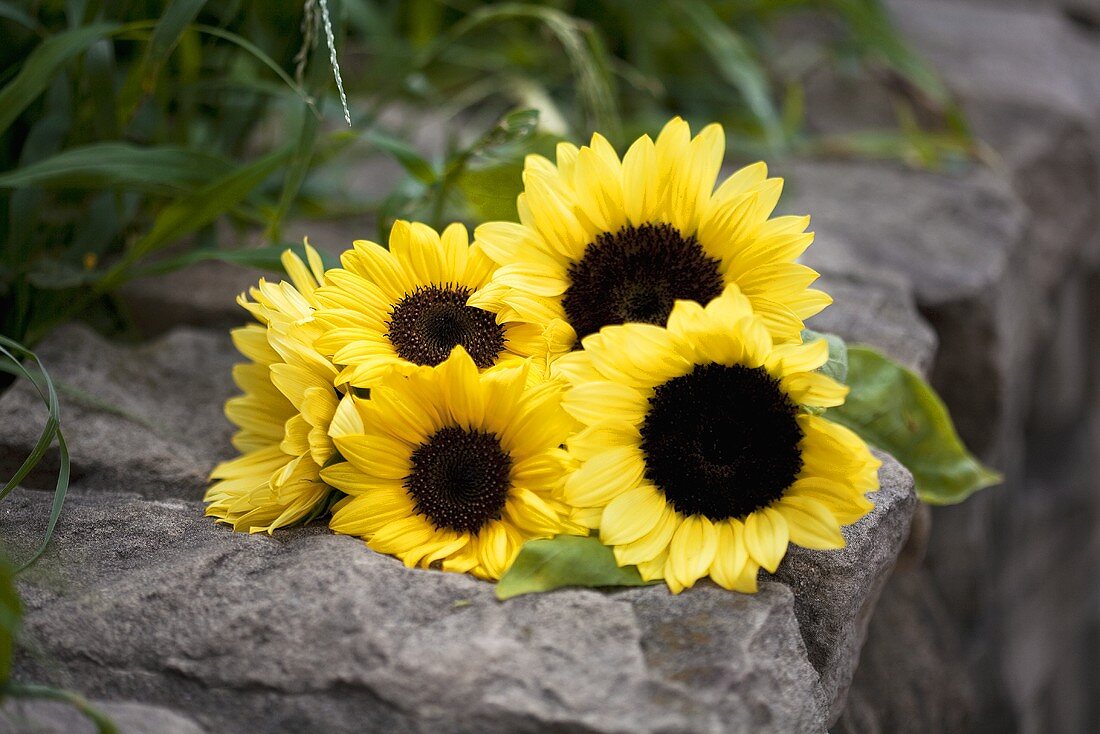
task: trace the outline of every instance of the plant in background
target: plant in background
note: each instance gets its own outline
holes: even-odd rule
[[[13,567],[6,555],[12,550],[0,546],[0,707],[7,699],[38,699],[58,701],[69,704],[86,716],[100,734],[118,734],[112,722],[78,694],[49,686],[13,681],[11,677],[14,654],[20,628],[23,610],[15,584],[16,577],[34,565],[45,552],[58,522],[68,490],[70,475],[70,458],[60,423],[60,408],[55,384],[36,355],[22,345],[0,335],[0,371],[15,377],[22,377],[30,382],[47,409],[47,419],[38,440],[22,464],[0,489],[0,501],[4,500],[39,463],[56,440],[59,459],[59,469],[49,516],[41,543],[21,565]]]
[[[301,39],[286,30],[297,28],[303,11],[298,3],[237,3],[224,5],[193,0],[175,0],[166,6],[152,2],[41,4],[33,15],[14,11],[1,20],[10,40],[1,52],[5,69],[0,96],[0,223],[4,244],[0,256],[0,332],[30,344],[76,313],[111,329],[126,324],[112,294],[129,279],[212,256],[271,266],[285,246],[242,252],[220,250],[215,222],[227,214],[241,227],[264,225],[266,240],[279,244],[282,223],[292,211],[310,165],[329,156],[347,135],[320,136],[318,114],[331,73],[323,45],[301,48]],[[190,244],[168,257],[165,251],[186,237]],[[297,55],[300,67],[297,80],[287,72]],[[323,61],[300,66],[319,52]]]

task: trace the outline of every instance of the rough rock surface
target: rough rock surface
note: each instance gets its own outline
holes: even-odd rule
[[[96,728],[90,720],[70,705],[58,702],[38,700],[7,701],[0,709],[0,734],[95,734]],[[129,702],[90,701],[91,705],[113,723],[120,734],[205,734],[205,730],[192,720],[164,708]]]
[[[73,482],[88,490],[130,490],[151,497],[200,498],[210,470],[217,460],[233,454],[229,440],[233,430],[222,413],[224,400],[236,391],[231,379],[231,365],[244,359],[234,350],[227,333],[180,329],[161,339],[139,346],[116,345],[82,326],[72,325],[59,329],[37,347],[37,352],[58,386],[63,428],[70,451]],[[0,475],[10,476],[30,452],[48,415],[34,388],[21,380],[0,396]],[[23,484],[36,489],[52,489],[56,478],[56,454],[51,454]]]
[[[846,271],[823,268],[819,265],[822,276],[813,287],[822,289],[833,297],[834,303],[809,321],[808,328],[837,334],[850,343],[869,344],[913,370],[924,374],[930,368],[936,349],[936,334],[916,310],[911,287],[906,279],[894,273],[865,267]],[[831,248],[831,241],[827,238],[816,245],[822,248]]]
[[[972,689],[962,656],[961,644],[949,615],[938,595],[931,577],[921,568],[896,571],[886,586],[872,618],[864,651],[853,681],[846,709],[831,734],[926,734],[930,732],[962,732],[970,730],[968,717],[974,706]]]
[[[906,470],[884,454],[877,454],[885,462],[879,476],[883,490],[874,495],[875,511],[856,524],[844,528],[847,545],[842,551],[813,551],[802,549],[787,555],[774,576],[795,592],[795,611],[811,662],[820,675],[819,694],[830,724],[839,717],[844,705],[848,688],[859,661],[869,622],[879,595],[909,534],[910,523],[918,502],[913,492],[896,490],[912,481]]]
[[[395,560],[370,552],[357,540],[312,527],[270,537],[235,534],[203,517],[199,503],[74,490],[48,555],[20,581],[25,604],[24,651],[17,660],[16,678],[65,685],[97,698],[134,700],[178,710],[212,731],[279,730],[454,732],[821,732],[854,667],[867,610],[899,550],[914,506],[909,474],[888,459],[874,514],[848,530],[850,549],[833,555],[794,549],[779,574],[784,583],[765,581],[755,597],[730,593],[705,582],[675,598],[662,586],[615,591],[567,590],[497,602],[489,585],[466,576],[406,569]],[[0,505],[0,532],[16,556],[29,551],[48,513],[49,494],[21,490]],[[827,601],[830,609],[807,613],[808,600]]]

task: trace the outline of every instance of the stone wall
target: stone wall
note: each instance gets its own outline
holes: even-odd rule
[[[61,329],[40,349],[53,374],[78,389],[62,397],[74,464],[73,496],[51,551],[21,586],[29,610],[17,677],[68,686],[102,700],[136,733],[161,720],[181,731],[282,730],[371,731],[760,731],[862,734],[1100,732],[1100,418],[1100,223],[1100,6],[1084,0],[998,3],[892,0],[889,6],[903,32],[953,89],[986,152],[983,162],[945,171],[920,171],[894,162],[794,159],[773,162],[772,171],[789,179],[782,207],[812,214],[817,241],[806,257],[838,302],[811,325],[875,346],[930,378],[948,402],[966,442],[1006,475],[1006,483],[953,507],[913,509],[910,478],[889,460],[876,514],[850,531],[848,554],[794,553],[757,598],[720,593],[706,585],[670,603],[663,590],[571,591],[499,605],[476,580],[406,570],[351,541],[306,528],[274,538],[235,536],[201,518],[200,498],[206,469],[226,452],[229,428],[219,413],[234,357],[223,329],[244,318],[231,300],[255,275],[223,265],[206,265],[129,287],[125,297],[152,341],[134,348],[110,343],[78,326]],[[864,85],[822,71],[812,75],[807,100],[811,124],[825,134],[887,124],[890,105]],[[16,554],[28,551],[46,513],[50,478],[39,472],[0,508],[0,535]],[[28,390],[17,386],[0,396],[0,469],[8,473],[32,444],[37,407]],[[63,712],[7,708],[3,715],[67,730]],[[374,233],[328,228],[312,240],[333,251]],[[81,398],[98,394],[121,411]]]

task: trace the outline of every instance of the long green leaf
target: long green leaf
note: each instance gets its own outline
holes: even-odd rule
[[[44,366],[35,354],[13,340],[0,336],[0,354],[12,363],[5,367],[13,367],[29,380],[49,410],[46,426],[27,460],[0,491],[0,499],[6,496],[39,462],[55,436],[59,450],[59,468],[50,515],[42,543],[31,558],[16,571],[21,572],[34,563],[45,551],[51,539],[62,510],[70,481],[70,458],[66,442],[60,428],[60,408],[56,388]],[[39,374],[34,375],[16,358],[17,353],[35,363]]]
[[[170,204],[157,216],[150,231],[133,245],[124,258],[111,269],[97,285],[98,292],[108,292],[129,277],[128,271],[133,264],[150,254],[208,225],[243,201],[290,156],[291,148],[284,147],[246,166],[242,166],[189,195]]]
[[[32,31],[39,32],[41,28],[37,20],[21,9],[8,2],[0,2],[0,19],[6,19],[20,24]]]
[[[153,83],[161,65],[166,61],[182,35],[208,1],[206,0],[173,0],[160,16],[147,49],[144,64],[143,84],[148,85]]]
[[[206,152],[174,146],[142,147],[120,142],[105,142],[69,149],[42,161],[0,175],[0,188],[18,188],[30,186],[45,188],[117,188],[158,193],[181,193],[223,175],[230,169],[230,164],[219,156]]]
[[[9,682],[14,653],[14,644],[19,631],[22,613],[21,603],[14,585],[14,572],[12,568],[4,558],[0,557],[0,698],[3,688]]]
[[[739,91],[745,102],[763,129],[771,146],[776,147],[780,146],[783,127],[780,116],[775,107],[766,72],[754,56],[747,43],[716,14],[710,3],[699,0],[682,0],[678,7],[682,16],[715,64],[719,74]]]
[[[438,180],[438,175],[430,163],[417,152],[414,148],[404,141],[394,136],[375,128],[365,132],[363,138],[368,142],[394,158],[414,179],[428,185],[434,184]]]
[[[304,246],[300,244],[277,244],[254,248],[230,250],[226,249],[196,249],[140,269],[134,273],[134,277],[144,277],[167,273],[204,261],[217,261],[275,272],[284,272],[280,256],[289,249],[305,261],[306,257]],[[339,261],[328,252],[319,251],[326,269],[339,267]]]
[[[601,544],[598,538],[591,536],[585,537],[561,535],[554,538],[527,541],[515,561],[496,586],[496,596],[502,600],[527,593],[542,592],[569,586],[591,587],[634,586],[649,585],[641,578],[635,566],[618,567],[611,549]]]
[[[93,25],[76,28],[48,38],[36,47],[22,64],[19,74],[0,91],[0,135],[4,134],[14,121],[48,86],[56,74],[66,62],[85,50],[98,40],[109,36],[120,27],[115,23],[99,23]]]
[[[1001,482],[1002,476],[983,465],[966,448],[957,434],[947,409],[937,394],[921,377],[867,346],[849,346],[848,351],[848,381],[851,391],[844,405],[827,411],[827,418],[850,428],[870,443],[890,453],[913,473],[919,498],[931,504],[954,504],[962,501],[974,492]]]
[[[2,362],[4,371],[23,377],[29,381],[46,404],[48,411],[47,420],[39,437],[28,456],[14,474],[0,489],[0,500],[7,496],[33,469],[41,460],[58,433],[60,408],[56,392],[37,356],[17,343],[0,335],[0,355],[7,360]],[[45,384],[45,390],[37,377],[28,370],[21,361],[20,356],[35,362]]]

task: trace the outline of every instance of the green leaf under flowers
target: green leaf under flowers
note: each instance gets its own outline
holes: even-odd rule
[[[14,571],[4,558],[0,558],[0,690],[6,685],[9,679],[14,652],[14,642],[19,630],[22,612],[21,604],[14,585]]]
[[[805,328],[802,332],[803,343],[809,343],[823,338],[828,342],[829,352],[829,360],[817,370],[817,371],[841,383],[846,383],[848,371],[848,361],[847,346],[843,339],[835,334],[819,332]]]
[[[913,474],[918,495],[926,503],[941,505],[959,503],[978,490],[1000,483],[1003,479],[1000,474],[986,467],[967,450],[956,431],[946,407],[934,390],[921,377],[867,346],[853,345],[848,348],[848,384],[852,388],[844,405],[827,410],[827,418],[851,429],[871,444],[890,453]]]
[[[496,597],[502,600],[528,593],[543,592],[570,586],[589,587],[642,586],[654,583],[642,580],[635,566],[618,567],[611,548],[603,545],[596,536],[581,536],[559,535],[554,538],[532,540],[525,543],[515,561],[496,586]]]

